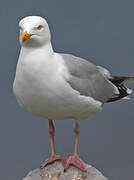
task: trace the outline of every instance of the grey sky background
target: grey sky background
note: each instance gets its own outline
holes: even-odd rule
[[[1,104],[0,113],[0,179],[11,180],[20,180],[32,169],[38,167],[42,161],[49,157],[50,153],[48,130],[47,120],[36,117],[20,108],[12,92],[12,85],[14,77],[16,65],[20,47],[18,40],[18,23],[21,18],[28,15],[41,15],[47,19],[51,30],[53,47],[55,51],[69,53],[88,59],[92,59],[93,63],[106,67],[115,75],[134,75],[134,1],[114,0],[55,0],[40,0],[36,1],[30,0],[25,0],[21,1],[15,0],[1,0],[0,5],[0,83],[0,100]],[[93,165],[100,170],[111,180],[132,180],[134,176],[134,95],[131,95],[132,99],[128,101],[124,100],[105,105],[103,111],[87,121],[81,121],[81,128],[79,152],[82,159],[89,164]],[[56,142],[57,152],[64,156],[70,155],[73,151],[74,136],[73,133],[74,120],[67,121],[56,121]],[[129,86],[134,89],[134,85]]]

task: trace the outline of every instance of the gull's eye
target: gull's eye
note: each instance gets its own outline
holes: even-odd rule
[[[37,28],[37,30],[39,30],[43,29],[43,26],[41,25],[40,24]]]

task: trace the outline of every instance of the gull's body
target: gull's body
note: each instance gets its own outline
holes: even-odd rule
[[[17,98],[20,104],[26,109],[36,115],[49,119],[62,120],[66,118],[83,119],[87,119],[93,114],[101,110],[102,108],[102,102],[96,100],[91,97],[81,95],[79,92],[74,89],[66,82],[69,77],[69,73],[60,54],[56,53],[49,54],[44,56],[44,48],[40,49],[34,50],[33,51],[25,53],[25,49],[22,49],[20,55],[17,67],[16,76],[14,83],[14,91]]]
[[[49,28],[47,22],[43,18],[39,17],[27,17],[21,20],[20,25],[21,30],[20,35],[20,41],[22,45],[18,61],[14,83],[13,88],[14,93],[20,105],[27,110],[38,116],[40,116],[49,119],[52,152],[52,156],[55,157],[54,138],[54,128],[51,120],[63,120],[68,118],[79,119],[79,120],[88,119],[92,115],[100,111],[104,103],[110,101],[122,98],[130,94],[121,83],[111,82],[117,78],[112,78],[108,71],[101,67],[96,66],[93,64],[81,58],[77,57],[67,54],[62,54],[54,52],[51,43]],[[79,130],[79,126],[76,122],[75,132],[76,136],[75,155],[75,160],[77,153],[78,138]],[[84,168],[82,161],[77,158],[81,165],[76,166],[83,170]],[[73,165],[72,159],[67,162],[63,162],[67,168],[72,162]],[[133,80],[133,78],[128,78],[129,80]],[[39,31],[38,33],[37,28]]]

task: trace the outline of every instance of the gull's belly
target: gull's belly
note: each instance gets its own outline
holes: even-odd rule
[[[63,119],[67,118],[82,119],[86,119],[93,114],[101,110],[101,103],[97,101],[96,101],[89,97],[81,96],[78,92],[74,90],[62,79],[57,77],[48,81],[44,78],[43,80],[39,79],[39,81],[35,80],[30,82],[28,82],[22,78],[18,79],[15,79],[14,84],[14,92],[16,96],[19,103],[22,106],[27,110],[38,116],[40,116],[49,119]]]

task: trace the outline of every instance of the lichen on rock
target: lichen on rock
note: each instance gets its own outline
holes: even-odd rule
[[[36,169],[28,173],[28,175],[22,180],[109,180],[101,174],[97,169],[89,165],[86,165],[86,170],[87,171],[83,172],[76,168],[72,166],[66,172],[64,169],[61,162],[56,162],[50,165],[49,165],[42,169]]]

